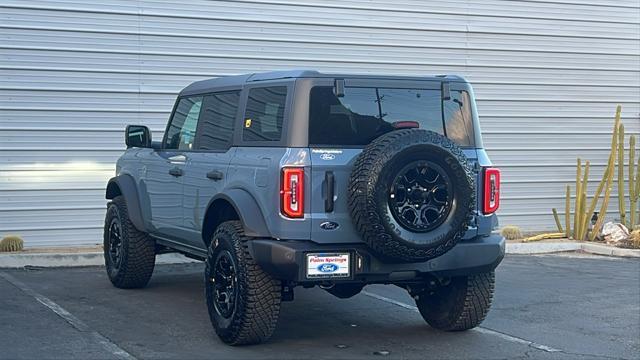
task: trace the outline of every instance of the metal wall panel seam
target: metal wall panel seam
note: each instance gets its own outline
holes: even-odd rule
[[[549,50],[537,48],[525,49],[493,47],[456,46],[418,44],[390,42],[339,41],[319,40],[296,38],[289,39],[262,37],[257,38],[214,35],[209,35],[197,33],[154,32],[141,30],[138,32],[110,29],[88,29],[67,27],[65,28],[49,26],[34,26],[6,25],[0,24],[0,28],[23,30],[58,31],[62,32],[83,33],[108,34],[128,35],[137,36],[155,36],[189,38],[216,39],[216,40],[259,41],[282,43],[293,43],[327,45],[375,46],[379,47],[402,48],[435,49],[468,50],[482,50],[514,52],[554,53],[563,54],[571,54],[625,56],[639,55],[640,51],[622,53],[618,52],[586,51],[570,51],[565,48],[564,50]],[[636,44],[630,38],[630,45]]]
[[[424,27],[410,26],[400,26],[380,25],[376,26],[333,22],[329,23],[317,23],[288,20],[235,18],[225,17],[217,17],[191,14],[163,13],[145,11],[143,16],[150,17],[159,17],[191,19],[218,20],[240,22],[256,22],[268,24],[311,25],[318,25],[335,27],[358,28],[366,28],[396,30],[416,30],[421,31],[426,30],[433,31],[466,33],[471,32],[479,34],[505,34],[535,36],[555,36],[573,38],[581,38],[610,39],[614,40],[621,39],[629,39],[634,40],[634,37],[620,37],[588,35],[584,34],[578,35],[567,34],[563,32],[534,34],[525,32],[501,31],[471,30],[466,28],[462,29],[437,29],[439,28],[425,29]],[[38,10],[50,10],[64,12],[75,12],[105,14],[132,15],[140,15],[135,12],[100,9],[82,8],[77,7],[73,8],[63,7],[20,5],[0,4],[0,8],[14,8]]]

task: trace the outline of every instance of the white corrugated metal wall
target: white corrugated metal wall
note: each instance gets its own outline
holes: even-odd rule
[[[177,92],[188,83],[202,78],[275,69],[299,68],[364,73],[407,74],[456,73],[474,82],[486,143],[493,161],[503,169],[504,180],[501,222],[517,224],[528,230],[553,228],[550,207],[562,207],[564,184],[574,180],[576,155],[592,161],[594,182],[601,175],[609,147],[612,114],[616,103],[621,103],[627,132],[640,134],[640,6],[638,0],[538,0],[522,1],[482,0],[409,1],[370,0],[124,1],[25,1],[3,0],[0,4],[0,234],[17,233],[24,235],[27,246],[85,245],[99,243],[105,202],[103,198],[105,182],[113,173],[115,160],[123,150],[123,127],[130,122],[148,125],[160,136]]]

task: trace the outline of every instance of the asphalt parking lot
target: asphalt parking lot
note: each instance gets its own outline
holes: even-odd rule
[[[547,255],[543,256],[508,256],[498,270],[496,294],[492,310],[481,328],[463,333],[444,333],[431,329],[413,308],[413,302],[403,290],[392,286],[375,285],[365,288],[365,292],[347,300],[337,299],[319,289],[296,289],[296,300],[283,304],[278,330],[269,343],[245,347],[229,347],[219,341],[211,328],[203,298],[202,264],[163,265],[157,267],[149,287],[141,290],[122,290],[111,287],[103,268],[0,270],[0,359],[58,358],[63,359],[120,358],[159,359],[284,359],[288,358],[331,359],[371,358],[376,359],[459,359],[540,358],[545,359],[640,358],[640,261],[590,256]]]

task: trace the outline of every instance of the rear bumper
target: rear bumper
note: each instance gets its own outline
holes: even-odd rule
[[[390,263],[382,262],[373,255],[364,244],[318,244],[308,240],[286,240],[256,239],[249,242],[249,249],[253,257],[262,269],[278,279],[293,281],[299,283],[320,283],[319,279],[307,279],[305,266],[307,253],[318,253],[349,252],[351,256],[351,277],[342,279],[324,279],[329,281],[340,282],[392,283],[417,281],[426,274],[431,274],[439,276],[459,276],[487,272],[496,268],[503,259],[505,252],[505,239],[499,235],[491,235],[462,241],[446,253],[429,261],[417,263]]]

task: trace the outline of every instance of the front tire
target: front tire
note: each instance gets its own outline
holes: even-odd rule
[[[121,196],[117,196],[109,203],[105,220],[103,246],[106,270],[110,280],[115,287],[128,289],[145,287],[149,281],[153,272],[155,264],[155,242],[147,234],[136,229],[129,217],[125,199]]]
[[[253,259],[248,250],[247,242],[251,239],[245,235],[242,225],[239,221],[226,221],[219,226],[213,236],[208,252],[205,271],[205,293],[207,306],[211,322],[217,334],[222,341],[231,345],[257,344],[267,340],[274,332],[278,319],[281,301],[281,283],[262,270]]]
[[[493,271],[486,273],[452,278],[448,283],[440,285],[436,288],[427,290],[416,296],[416,304],[421,315],[431,327],[446,331],[464,331],[478,326],[485,318],[490,308],[494,291],[495,275]]]

